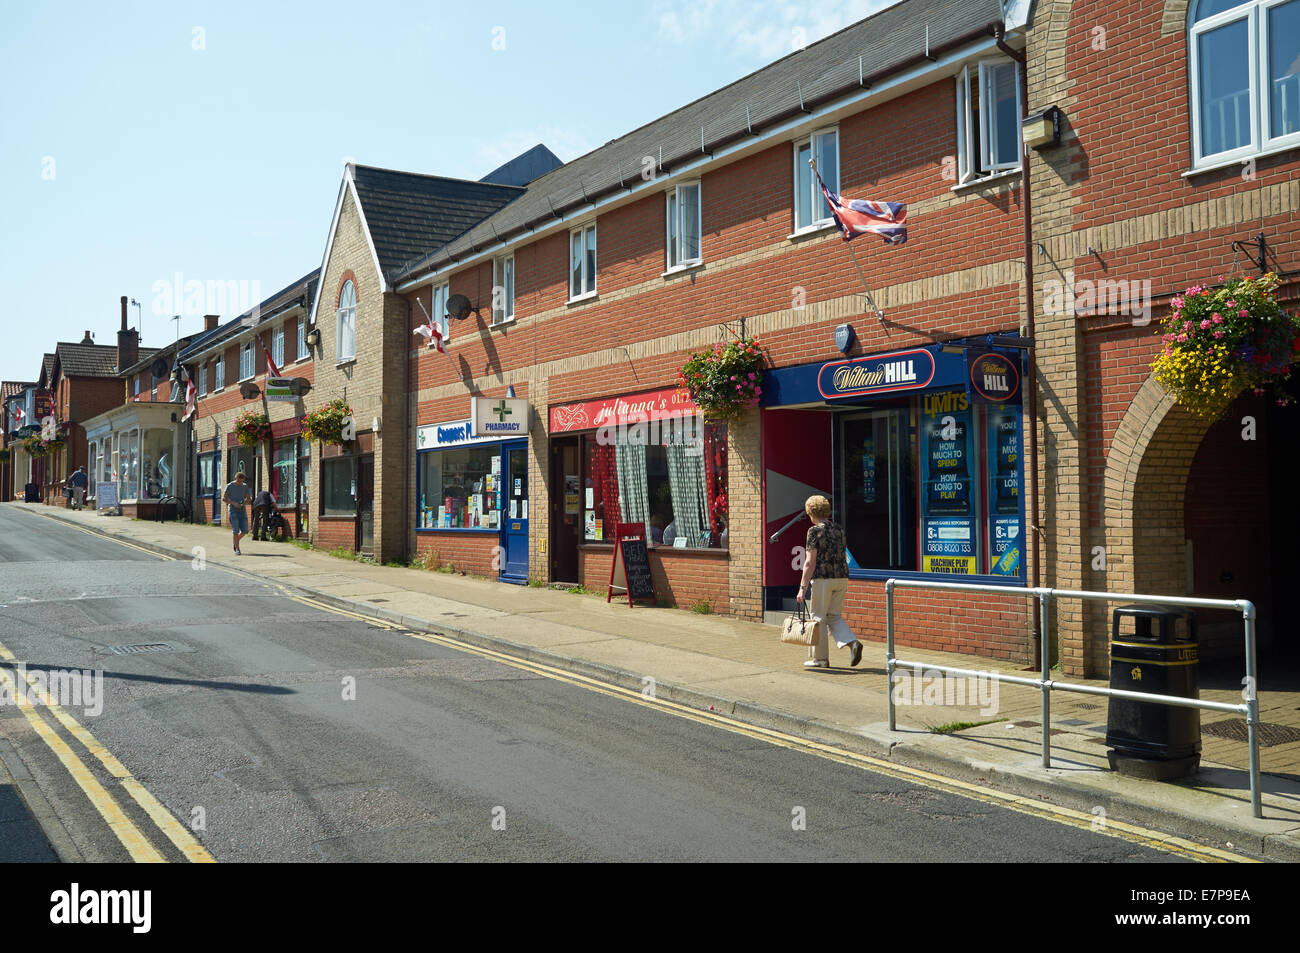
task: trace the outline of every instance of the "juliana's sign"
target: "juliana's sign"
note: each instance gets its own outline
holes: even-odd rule
[[[930,352],[924,348],[829,363],[822,366],[818,378],[818,390],[825,399],[864,396],[926,388],[935,376],[935,362]]]
[[[656,391],[550,407],[549,428],[551,433],[577,431],[608,426],[626,425],[694,416],[699,413],[699,408],[677,388]]]

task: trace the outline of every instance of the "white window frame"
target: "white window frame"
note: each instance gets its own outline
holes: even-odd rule
[[[817,140],[829,135],[835,135],[836,174],[833,181],[826,181],[827,188],[836,195],[841,193],[842,170],[839,143],[839,129],[837,125],[815,130],[809,135],[792,142],[793,167],[792,206],[793,234],[815,231],[834,223],[834,218],[829,214],[820,218],[812,218],[814,211],[819,209],[822,198],[816,175],[809,175],[809,192],[801,198],[809,204],[810,224],[799,226],[800,196],[800,163],[799,152],[802,147],[808,146],[813,157],[817,154]],[[825,169],[818,168],[819,172],[825,181]]]
[[[1272,91],[1267,53],[1269,42],[1269,12],[1291,0],[1252,0],[1196,22],[1196,14],[1199,4],[1195,1],[1188,6],[1188,62],[1191,106],[1190,129],[1193,168],[1216,167],[1254,156],[1300,146],[1300,131],[1276,136],[1271,135]],[[1248,40],[1249,111],[1248,126],[1250,135],[1247,144],[1233,149],[1208,154],[1202,153],[1201,78],[1199,37],[1240,21],[1246,21]]]
[[[572,229],[569,236],[569,259],[568,263],[569,283],[569,302],[591,298],[597,294],[597,286],[598,256],[593,264],[593,268],[589,275],[587,264],[589,250],[594,258],[597,254],[596,222],[590,222]],[[577,279],[581,286],[575,286],[574,261],[574,240],[581,237],[583,244]]]
[[[142,376],[138,374],[133,377],[133,398],[139,396],[140,392],[140,377]]]
[[[447,313],[447,303],[450,295],[448,282],[433,287],[432,292],[430,317],[441,332],[444,346],[450,341],[449,329],[450,323]]]
[[[214,364],[214,382],[213,391],[221,391],[225,385],[225,369],[224,354],[216,358]]]
[[[666,259],[666,269],[672,271],[693,267],[703,263],[702,182],[698,179],[680,182],[665,193]],[[683,189],[695,188],[695,211],[699,242],[698,254],[692,258],[683,258],[682,247],[681,223],[683,206],[681,193]]]
[[[516,283],[515,256],[511,254],[493,259],[492,318],[493,326],[509,323],[515,319],[515,299]],[[497,308],[496,288],[505,288],[503,308]]]
[[[253,342],[250,340],[240,345],[239,358],[239,373],[238,382],[243,382],[252,379],[255,375],[256,366],[255,355],[253,351]]]
[[[296,326],[296,350],[295,363],[303,360],[307,358],[308,354],[305,338],[306,332],[306,316],[301,316],[297,319]]]
[[[197,396],[203,396],[207,394],[207,362],[205,361],[198,366],[197,371],[197,380],[196,384]]]
[[[1023,108],[1020,98],[1020,64],[1006,58],[991,58],[964,65],[956,77],[956,111],[958,186],[1022,169],[1024,150],[1021,123]],[[1011,66],[1014,72],[1013,83],[1016,100],[1015,108],[1017,149],[1015,161],[994,162],[991,152],[996,136],[991,124],[996,123],[996,110],[988,107],[993,100],[990,94],[994,69]],[[973,83],[978,99],[978,129],[972,115],[971,89]]]
[[[356,360],[356,305],[357,295],[354,282],[350,279],[340,288],[339,303],[336,313],[336,362],[341,363]],[[351,300],[345,303],[347,292],[351,288]],[[346,326],[349,335],[343,334]]]
[[[272,342],[270,351],[272,360],[278,368],[282,368],[285,363],[284,357],[285,347],[285,334],[284,325],[282,324],[274,329],[272,333]]]

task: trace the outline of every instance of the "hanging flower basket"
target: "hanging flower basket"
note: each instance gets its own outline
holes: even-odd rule
[[[342,399],[335,399],[317,410],[309,413],[302,418],[302,436],[309,441],[318,441],[325,444],[336,444],[340,445],[344,443],[343,433],[345,425],[352,415],[352,408]]]
[[[63,438],[55,438],[55,439],[43,442],[47,453],[54,453],[62,451],[65,448],[66,442]]]
[[[1163,351],[1152,364],[1156,379],[1190,412],[1206,419],[1218,418],[1238,396],[1248,389],[1261,396],[1290,376],[1290,367],[1300,349],[1300,316],[1286,313],[1277,302],[1278,276],[1270,273],[1257,278],[1233,278],[1214,291],[1196,284],[1172,299],[1172,311],[1164,321]],[[1278,405],[1286,405],[1291,399],[1280,393],[1276,398]]]
[[[267,414],[250,411],[241,415],[235,422],[235,431],[239,445],[247,447],[254,447],[264,440],[269,440],[271,436],[271,426]]]
[[[46,456],[49,449],[47,444],[41,438],[39,434],[33,434],[23,438],[22,442],[25,451],[30,457],[37,458]]]
[[[736,336],[731,342],[694,352],[679,371],[678,386],[704,413],[709,421],[724,422],[738,419],[745,409],[757,405],[761,394],[761,371],[763,358],[757,342],[754,338]]]

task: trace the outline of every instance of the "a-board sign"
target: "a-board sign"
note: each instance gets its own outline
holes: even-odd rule
[[[118,503],[117,485],[112,482],[98,482],[96,485],[96,505],[97,509],[102,510],[117,507]]]
[[[656,600],[649,564],[644,525],[639,523],[619,523],[616,527],[615,545],[607,601],[609,603],[616,591],[626,593],[630,607],[636,600]]]

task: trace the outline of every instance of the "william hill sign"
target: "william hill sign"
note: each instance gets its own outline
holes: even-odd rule
[[[818,378],[818,390],[825,399],[861,396],[926,388],[935,377],[935,362],[931,353],[924,349],[909,350],[829,363],[822,366]]]
[[[969,394],[978,403],[1004,403],[1015,401],[1019,395],[1020,377],[1018,362],[1005,355],[994,352],[967,352]]]

